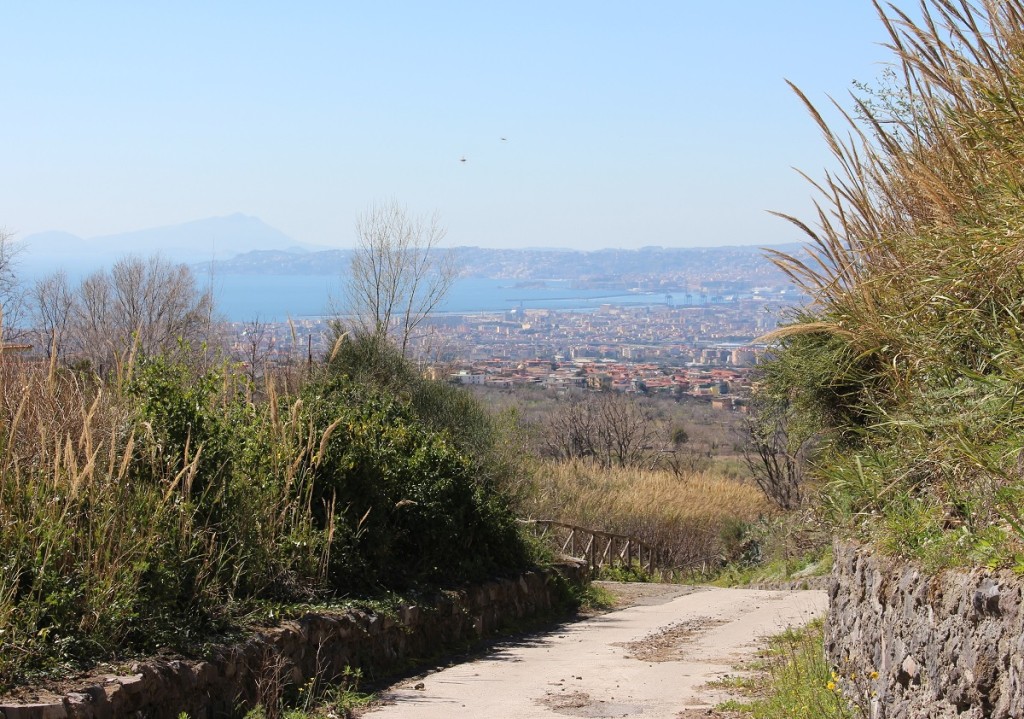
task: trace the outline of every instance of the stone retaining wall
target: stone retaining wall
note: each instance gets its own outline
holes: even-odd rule
[[[830,597],[831,603],[826,636],[826,652],[831,663],[838,667],[839,685],[847,694],[855,696],[873,719],[1024,718],[1024,614],[1021,578],[1011,572],[969,571],[948,571],[938,575],[927,574],[911,564],[882,557],[849,543],[837,543]]]
[[[461,591],[444,594],[430,606],[404,606],[394,615],[352,611],[338,615],[311,614],[256,633],[242,644],[213,649],[204,660],[149,660],[131,665],[125,676],[101,675],[83,681],[77,690],[61,696],[41,696],[34,703],[0,701],[0,719],[117,719],[123,717],[161,719],[175,719],[184,711],[192,719],[238,716],[283,683],[295,688],[315,677],[327,682],[340,679],[347,668],[360,670],[365,678],[381,677],[412,665],[415,661],[436,656],[443,650],[473,641],[521,620],[543,617],[557,606],[566,581],[579,585],[588,580],[585,566],[567,565],[556,569],[528,572],[515,579],[493,581]]]

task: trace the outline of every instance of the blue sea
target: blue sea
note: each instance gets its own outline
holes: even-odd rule
[[[244,322],[255,319],[272,322],[331,315],[344,304],[344,286],[341,278],[329,276],[264,275],[218,274],[213,279],[214,296],[219,313],[230,321]],[[702,301],[701,297],[681,294],[669,295],[662,293],[624,293],[613,290],[593,290],[572,288],[570,281],[548,280],[542,286],[516,287],[514,280],[466,278],[456,281],[438,311],[444,313],[464,313],[511,310],[520,307],[527,309],[596,309],[602,304],[625,305],[681,304]]]

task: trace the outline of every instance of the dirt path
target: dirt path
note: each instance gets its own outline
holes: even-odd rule
[[[552,718],[556,716],[678,718],[685,710],[706,709],[728,697],[723,692],[706,687],[708,681],[736,672],[735,665],[754,655],[759,637],[779,632],[786,626],[803,624],[826,611],[827,599],[823,591],[772,591],[743,589],[689,588],[667,585],[631,585],[623,589],[631,606],[496,647],[488,656],[406,682],[383,693],[386,704],[367,715],[369,719],[449,719],[453,717]]]

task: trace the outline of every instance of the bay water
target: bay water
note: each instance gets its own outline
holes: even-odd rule
[[[218,313],[229,321],[244,322],[256,319],[273,322],[334,315],[345,308],[345,289],[342,278],[326,275],[282,275],[218,274],[211,279]],[[460,278],[454,284],[437,311],[441,313],[466,313],[508,311],[521,307],[525,309],[596,309],[603,304],[622,305],[638,305],[700,303],[704,298],[694,295],[637,292],[627,293],[618,290],[574,288],[569,280],[547,280],[542,283],[531,282],[519,287],[514,279]]]

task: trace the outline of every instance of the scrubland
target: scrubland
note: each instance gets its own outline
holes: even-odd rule
[[[389,350],[352,344],[293,384],[269,376],[257,402],[247,377],[228,362],[203,369],[178,360],[130,358],[119,376],[102,380],[90,372],[0,357],[0,639],[0,688],[99,658],[116,659],[165,647],[186,651],[286,604],[331,602],[469,581],[522,568],[532,561],[503,484],[506,474],[487,415],[449,387],[431,385],[408,400],[418,381]],[[365,366],[382,367],[393,362],[390,385],[362,374]],[[457,417],[466,429],[445,425]]]

